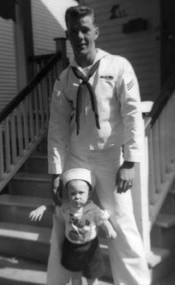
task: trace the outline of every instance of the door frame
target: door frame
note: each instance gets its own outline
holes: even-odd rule
[[[160,59],[161,65],[161,84],[164,85],[164,84],[173,73],[175,73],[175,27],[175,3],[172,2],[173,7],[169,1],[175,1],[173,0],[166,1],[164,0],[160,0],[160,16],[161,32],[160,36],[161,40],[161,52],[160,56],[161,60]],[[171,22],[172,21],[174,22],[173,26]],[[174,49],[170,47],[173,45]]]
[[[29,60],[30,56],[33,56],[33,40],[32,25],[31,4],[31,0],[17,0],[16,2],[15,9],[15,13],[14,34],[15,39],[16,55],[17,79],[17,90],[19,91],[23,88],[24,88],[31,78],[33,74],[32,65]]]

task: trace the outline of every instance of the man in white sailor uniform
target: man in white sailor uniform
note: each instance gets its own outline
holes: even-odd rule
[[[136,225],[133,209],[131,194],[135,171],[135,164],[141,160],[141,150],[143,130],[138,82],[131,64],[124,58],[120,56],[115,56],[96,48],[96,40],[100,34],[95,22],[94,11],[88,7],[78,6],[69,8],[66,12],[66,22],[68,34],[74,53],[74,60],[62,73],[59,79],[55,82],[52,99],[48,136],[48,154],[49,172],[53,178],[52,195],[56,198],[62,172],[73,168],[85,168],[91,170],[96,178],[96,191],[100,205],[110,212],[112,223],[117,233],[117,238],[109,242],[109,254],[113,278],[115,285],[150,285],[150,277],[141,238]],[[69,281],[69,275],[60,263],[60,252],[64,234],[64,224],[59,216],[55,214],[53,224],[52,235],[47,277],[47,285],[63,285]]]

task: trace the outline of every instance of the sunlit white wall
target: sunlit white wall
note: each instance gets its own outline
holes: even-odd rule
[[[73,0],[32,0],[32,22],[33,26],[34,48],[34,54],[41,54],[53,52],[55,51],[55,43],[54,38],[61,37],[65,37],[65,22],[64,18],[65,12],[68,7],[77,5],[77,1]],[[68,43],[68,55],[72,53]]]

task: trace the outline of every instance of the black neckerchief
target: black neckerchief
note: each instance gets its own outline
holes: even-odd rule
[[[90,96],[91,103],[92,109],[94,113],[95,116],[96,126],[99,130],[100,129],[99,118],[97,106],[97,103],[95,93],[90,83],[89,84],[89,80],[93,74],[94,74],[98,67],[100,62],[100,60],[98,60],[91,68],[89,71],[87,76],[82,73],[77,67],[73,66],[72,65],[72,69],[76,77],[82,80],[82,81],[79,85],[77,93],[76,106],[76,119],[75,117],[77,128],[77,135],[79,134],[80,126],[80,116],[82,108],[83,86],[86,86],[89,92]]]

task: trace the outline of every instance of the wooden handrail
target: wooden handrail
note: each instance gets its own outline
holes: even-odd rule
[[[48,72],[48,71],[52,69],[54,63],[56,63],[60,58],[61,60],[61,52],[57,52],[49,61],[47,65],[38,73],[24,89],[22,89],[14,99],[10,101],[0,113],[0,124],[12,111],[12,110],[16,108],[17,106],[37,85],[44,77]]]
[[[166,82],[160,95],[156,100],[154,103],[153,107],[150,113],[151,120],[150,121],[150,126],[152,127],[155,122],[159,116],[165,105],[166,105],[173,94],[173,92],[175,89],[175,74],[174,74],[169,77],[169,78]]]
[[[53,86],[56,79],[62,70],[67,66],[68,62],[67,58],[64,57],[62,52],[60,51],[53,56],[45,61],[41,61],[40,67],[36,66],[36,74],[31,81],[0,113],[0,191],[3,189],[21,167],[45,135],[47,131],[50,112],[49,111],[50,102]]]
[[[46,54],[38,55],[31,56],[29,57],[29,61],[32,62],[37,62],[38,63],[44,60],[48,60],[56,54],[54,53],[50,53]]]

